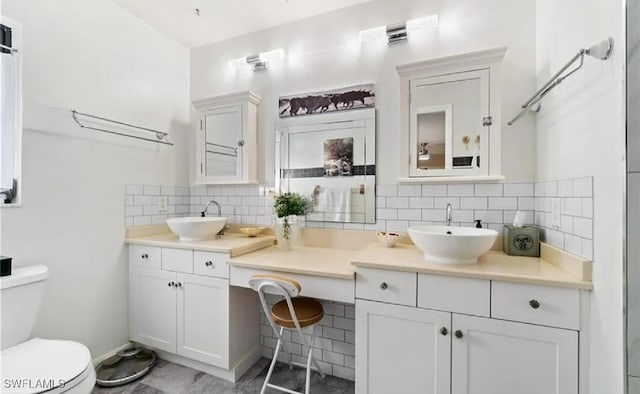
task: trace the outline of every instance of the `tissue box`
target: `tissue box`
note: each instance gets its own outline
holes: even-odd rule
[[[516,227],[509,225],[504,225],[503,244],[504,252],[509,255],[536,257],[540,257],[539,228],[530,226]]]
[[[8,276],[12,274],[11,273],[12,258],[4,256],[0,256],[0,277],[4,276]]]

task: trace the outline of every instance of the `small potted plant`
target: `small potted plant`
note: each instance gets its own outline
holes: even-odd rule
[[[274,202],[275,213],[277,217],[276,224],[276,234],[279,247],[284,250],[291,250],[292,244],[298,233],[298,228],[297,217],[305,215],[307,211],[309,203],[305,197],[297,193],[283,193],[275,197]]]

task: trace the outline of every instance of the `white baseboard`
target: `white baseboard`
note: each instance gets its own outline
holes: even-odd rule
[[[254,351],[250,352],[246,357],[229,370],[203,363],[198,361],[160,350],[154,350],[157,354],[159,358],[171,362],[198,370],[231,382],[235,382],[262,357],[259,346]]]
[[[115,355],[120,351],[127,348],[132,346],[133,344],[134,343],[127,341],[129,342],[127,342],[112,350],[104,354],[93,359],[93,361],[94,367],[101,363],[103,361]]]

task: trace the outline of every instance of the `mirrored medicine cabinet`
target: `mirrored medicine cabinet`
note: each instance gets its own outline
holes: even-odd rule
[[[196,184],[257,184],[257,113],[261,98],[250,90],[237,93],[198,100],[193,103],[198,115],[196,126],[196,150],[195,154]]]
[[[506,52],[505,47],[434,59],[396,67],[401,83],[401,166],[400,183],[504,181],[501,171],[500,84],[500,64]]]

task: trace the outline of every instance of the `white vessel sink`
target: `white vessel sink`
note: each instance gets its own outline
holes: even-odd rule
[[[486,252],[491,249],[498,235],[497,231],[489,229],[483,229],[462,227],[442,226],[413,226],[408,228],[408,232],[413,242],[425,255],[425,259],[431,262],[442,264],[472,264],[477,263],[477,259]]]
[[[224,217],[182,217],[166,219],[171,231],[178,235],[181,241],[197,241],[214,238],[224,227],[226,224],[227,219]]]

